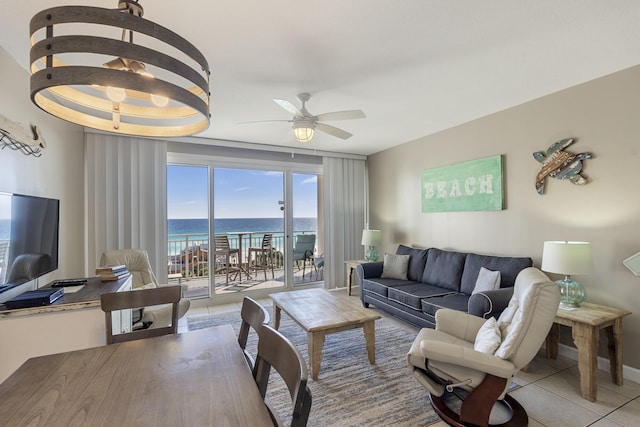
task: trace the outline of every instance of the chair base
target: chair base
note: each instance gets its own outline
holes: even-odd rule
[[[461,427],[491,426],[494,427],[523,427],[528,425],[528,416],[525,410],[519,402],[514,398],[507,394],[501,402],[511,414],[511,417],[508,421],[497,424],[482,423],[479,419],[477,423],[467,422],[460,421],[460,415],[447,406],[442,396],[438,397],[430,393],[430,402],[436,413],[440,416],[443,421],[452,426]]]

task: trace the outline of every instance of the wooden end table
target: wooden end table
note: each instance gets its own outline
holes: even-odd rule
[[[363,328],[369,362],[375,365],[375,320],[382,317],[373,311],[363,308],[347,299],[320,288],[276,293],[271,295],[274,305],[274,325],[275,329],[279,328],[282,310],[286,313],[300,326],[307,332],[308,353],[311,376],[314,380],[318,379],[321,363],[323,346],[326,335],[356,328]]]
[[[343,262],[345,263],[346,276],[346,285],[347,287],[348,295],[351,295],[352,279],[352,274],[354,269],[356,269],[357,265],[368,262],[367,260],[347,260]]]
[[[584,302],[577,308],[572,310],[558,309],[553,325],[546,339],[546,356],[556,360],[558,352],[559,326],[563,325],[571,328],[574,342],[578,351],[578,367],[580,375],[580,385],[582,397],[590,401],[596,401],[597,393],[597,381],[596,376],[599,336],[600,329],[604,329],[608,339],[608,349],[612,379],[615,384],[623,385],[622,365],[622,318],[632,313],[630,311]]]

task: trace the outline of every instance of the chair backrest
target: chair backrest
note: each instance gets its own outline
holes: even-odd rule
[[[105,313],[105,317],[107,344],[129,341],[145,338],[149,338],[162,335],[177,333],[178,321],[178,304],[181,298],[182,290],[182,286],[164,286],[157,288],[152,288],[101,294],[101,308]],[[113,334],[112,313],[114,311],[140,308],[159,305],[162,304],[172,304],[172,310],[171,325],[164,327],[160,327],[152,329],[143,329],[125,333],[117,334]]]
[[[270,317],[268,311],[260,304],[251,298],[244,296],[241,312],[241,324],[238,338],[238,342],[240,346],[244,351],[251,368],[254,366],[254,358],[247,352],[246,347],[248,336],[251,327],[256,333],[259,333],[261,327],[269,323]]]
[[[101,255],[100,266],[111,265],[125,265],[132,276],[132,287],[135,289],[150,284],[158,286],[158,282],[152,269],[147,251],[142,249],[121,249],[106,251]]]
[[[306,426],[312,402],[311,392],[307,384],[308,377],[306,363],[301,354],[289,340],[276,330],[267,325],[263,325],[259,332],[258,353],[254,369],[254,376],[260,392],[264,398],[267,388],[271,366],[276,370],[287,386],[293,403],[293,410],[291,426]]]
[[[262,244],[261,246],[263,250],[267,250],[271,249],[272,241],[272,234],[268,233],[263,235]]]
[[[51,266],[51,257],[47,254],[36,254],[29,253],[19,255],[14,259],[8,272],[6,280],[7,283],[23,283],[33,279],[38,276],[41,272],[50,270]]]
[[[312,255],[315,248],[315,244],[316,234],[309,234],[307,235],[298,235],[295,243],[294,252],[299,252],[304,253],[310,251]]]
[[[560,295],[558,287],[542,272],[538,268],[530,267],[521,271],[515,279],[514,292],[508,306],[499,317],[498,323],[502,331],[503,340],[495,353],[497,357],[510,360],[519,369],[528,364],[534,357],[539,350],[547,335],[554,321],[560,301]]]
[[[229,240],[227,235],[226,234],[224,235],[216,235],[214,236],[214,240],[215,250],[218,251],[225,250],[229,250],[230,248]]]

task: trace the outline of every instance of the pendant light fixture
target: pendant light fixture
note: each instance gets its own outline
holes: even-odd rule
[[[143,9],[137,0],[119,0],[117,10],[83,6],[62,6],[43,10],[33,17],[30,24],[31,44],[30,58],[31,80],[31,99],[41,109],[57,117],[86,127],[123,134],[156,137],[170,137],[192,135],[207,129],[210,121],[209,67],[206,59],[198,49],[185,39],[168,29],[143,18]]]

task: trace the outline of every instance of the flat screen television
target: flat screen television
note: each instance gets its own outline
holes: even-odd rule
[[[0,192],[0,293],[37,278],[58,268],[59,200],[33,196]]]

